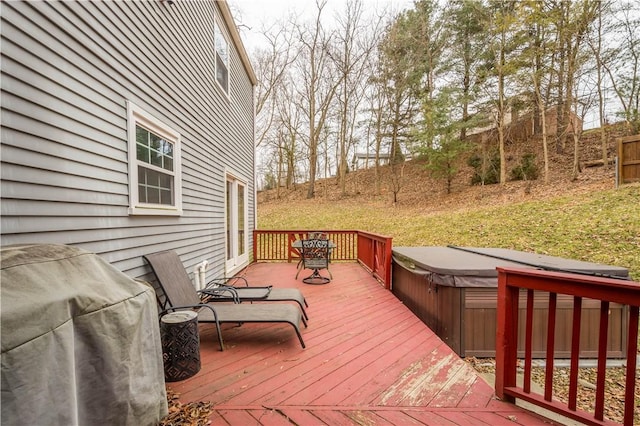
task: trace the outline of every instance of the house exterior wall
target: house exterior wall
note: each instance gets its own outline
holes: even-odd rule
[[[4,1],[0,4],[2,32],[1,245],[24,243],[65,243],[98,253],[117,268],[134,277],[147,277],[150,271],[140,256],[167,249],[177,250],[188,269],[206,258],[210,264],[209,276],[223,275],[225,262],[225,173],[231,171],[247,182],[249,232],[255,225],[253,74],[234,27],[230,28],[228,5],[212,1],[181,1],[172,3],[157,1],[52,2]],[[127,101],[135,105],[181,134],[182,214],[175,216],[129,215]],[[215,79],[213,28],[215,19],[227,34],[229,50],[229,96],[220,88]]]

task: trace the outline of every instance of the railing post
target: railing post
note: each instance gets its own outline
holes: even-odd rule
[[[258,231],[254,229],[253,232],[253,258],[252,256],[253,262],[256,262],[258,258],[257,257],[257,253],[258,243],[257,238],[258,240]]]
[[[504,393],[505,388],[516,386],[517,335],[519,292],[518,288],[509,287],[507,284],[508,276],[506,272],[499,271],[498,278],[497,311],[496,354],[496,371],[495,384],[496,396],[501,399],[509,402],[514,403],[516,399]]]
[[[384,275],[383,280],[384,278],[385,287],[387,290],[391,290],[391,280],[392,248],[392,237],[387,237],[384,243]]]
[[[634,396],[636,372],[636,367],[638,343],[639,307],[637,306],[631,306],[629,314],[628,343],[628,352],[626,372],[625,395],[625,402],[624,425],[627,426],[632,426],[634,419]]]

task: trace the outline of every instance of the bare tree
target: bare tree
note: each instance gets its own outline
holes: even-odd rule
[[[547,114],[550,90],[552,85],[553,67],[548,65],[553,63],[555,41],[549,35],[552,28],[552,20],[550,10],[546,8],[543,2],[530,2],[521,4],[521,19],[529,37],[527,45],[523,51],[523,63],[529,63],[530,67],[525,67],[526,72],[524,80],[529,81],[533,87],[534,112],[532,116],[533,124],[533,135],[541,135],[543,151],[544,182],[549,183],[549,160]]]
[[[576,82],[574,90],[572,110],[574,114],[570,121],[569,126],[571,129],[574,147],[573,152],[573,163],[571,176],[572,180],[576,180],[581,170],[579,159],[580,155],[580,144],[583,131],[581,123],[583,123],[587,112],[595,102],[596,98],[594,92],[595,88],[590,92],[585,88],[590,84],[586,83],[589,78],[588,71],[576,77]],[[577,94],[580,86],[581,95]],[[580,80],[586,80],[583,82]]]
[[[383,120],[384,115],[383,110],[386,106],[383,88],[381,84],[369,84],[366,92],[369,118],[367,121],[367,142],[373,133],[373,140],[375,193],[380,194],[381,187],[380,164],[380,156],[382,147],[383,135],[385,132]],[[374,59],[371,64],[372,69],[378,69],[378,64]],[[370,143],[367,143],[367,148],[366,152],[367,156],[367,166],[368,166]]]
[[[564,134],[571,128],[574,132],[578,131],[573,124],[574,119],[570,115],[572,108],[579,101],[572,99],[575,95],[576,80],[581,72],[581,67],[585,64],[584,56],[580,55],[589,27],[596,17],[597,7],[599,0],[581,0],[577,4],[570,23],[570,31],[566,32],[567,38],[566,42],[567,50],[566,95],[563,121],[558,123],[560,134],[560,128]]]
[[[285,78],[288,66],[295,60],[296,56],[293,52],[290,35],[284,27],[280,27],[275,33],[264,33],[269,45],[269,49],[257,50],[254,55],[254,61],[258,82],[255,93],[256,103],[256,116],[259,122],[256,127],[257,131],[256,138],[256,146],[259,146],[264,140],[269,131],[275,117],[275,106],[272,101],[274,93]]]
[[[337,51],[334,60],[341,83],[337,93],[340,109],[338,120],[339,124],[337,160],[338,164],[338,179],[342,195],[346,194],[346,174],[348,167],[348,156],[350,148],[354,145],[354,131],[360,104],[365,94],[363,83],[371,70],[367,68],[368,59],[375,46],[378,38],[382,21],[381,17],[365,16],[362,0],[348,0],[344,6],[344,15],[337,18],[338,27],[335,33]]]
[[[602,43],[603,39],[603,14],[609,12],[611,4],[603,0],[597,4],[597,16],[595,29],[591,35],[587,40],[589,46],[593,54],[595,62],[596,78],[598,101],[598,113],[600,126],[599,130],[601,145],[603,166],[608,167],[608,144],[605,126],[606,124],[605,104],[604,83],[604,64],[605,60]]]
[[[397,203],[397,195],[401,187],[404,167],[398,165],[404,162],[404,155],[402,149],[402,143],[406,141],[410,129],[415,122],[419,109],[419,102],[415,95],[420,82],[420,74],[416,65],[416,58],[408,53],[412,50],[409,46],[412,35],[405,30],[408,19],[407,14],[401,14],[386,30],[379,47],[378,67],[375,76],[370,79],[371,83],[379,85],[384,106],[380,111],[381,115],[381,128],[385,131],[381,136],[389,141],[389,162],[391,170],[391,180],[394,198],[392,202]]]
[[[518,42],[517,34],[515,8],[516,4],[503,0],[493,2],[492,9],[492,18],[491,39],[489,46],[490,63],[492,67],[492,79],[487,80],[489,84],[496,83],[492,88],[497,89],[494,105],[494,122],[497,129],[500,164],[500,184],[504,185],[506,181],[505,128],[508,104],[507,99],[508,78],[516,73],[519,62],[513,60],[510,53],[516,50]]]
[[[291,80],[285,79],[282,86],[279,89],[275,102],[277,110],[277,122],[280,159],[281,159],[278,178],[281,179],[285,173],[285,186],[289,190],[295,182],[297,158],[297,154],[299,150],[300,129],[302,120],[302,113],[294,99],[295,93],[291,88]]]
[[[640,7],[636,1],[621,3],[615,13],[617,22],[609,29],[613,34],[612,45],[609,49],[612,61],[603,61],[603,66],[610,78],[611,83],[623,109],[622,113],[631,134],[640,133]]]
[[[323,10],[326,5],[326,0],[316,0],[316,15],[313,22],[306,24],[297,24],[296,31],[301,51],[296,63],[295,72],[298,77],[296,86],[302,100],[301,107],[308,122],[308,133],[307,140],[309,160],[309,174],[307,198],[314,198],[318,161],[318,148],[322,134],[322,130],[328,118],[334,97],[339,84],[339,79],[335,75],[329,55],[331,34],[326,32],[321,19]]]

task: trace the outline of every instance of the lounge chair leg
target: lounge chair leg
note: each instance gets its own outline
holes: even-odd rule
[[[303,349],[306,348],[306,347],[301,334],[298,327],[292,324],[293,325],[300,342],[301,345]]]
[[[297,303],[298,303],[303,316],[305,320],[307,320],[309,319],[305,309],[303,305],[298,300]],[[306,301],[305,299],[305,303],[306,305]]]
[[[221,351],[224,351],[223,339],[222,338],[221,329],[220,325],[218,321],[215,322],[215,323],[217,331],[220,348]]]

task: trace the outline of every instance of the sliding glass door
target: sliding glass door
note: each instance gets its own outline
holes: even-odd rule
[[[242,267],[247,264],[248,260],[247,245],[248,245],[247,194],[247,190],[246,183],[237,178],[231,174],[227,174],[226,183],[226,272],[231,273],[236,269]]]

